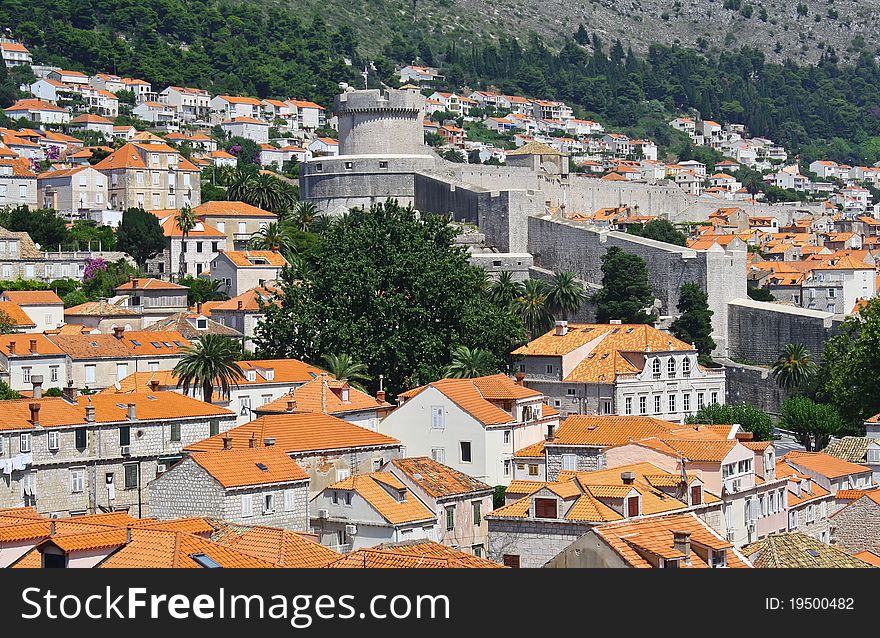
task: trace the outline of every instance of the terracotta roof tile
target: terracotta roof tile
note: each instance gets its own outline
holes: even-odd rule
[[[174,392],[158,392],[133,392],[124,394],[102,393],[77,397],[77,401],[84,414],[85,406],[91,404],[95,409],[95,421],[99,423],[106,422],[124,422],[128,420],[128,404],[134,404],[138,421],[163,420],[178,418],[191,418],[234,415],[234,412],[222,407],[211,404]],[[42,423],[42,409],[40,415]]]
[[[435,513],[429,509],[416,497],[410,493],[402,501],[395,498],[385,489],[384,485],[396,490],[406,490],[405,486],[393,474],[386,472],[376,472],[355,475],[327,486],[324,490],[351,490],[360,496],[378,513],[388,522],[394,525],[437,519]]]
[[[811,470],[831,479],[854,474],[871,472],[871,468],[845,461],[830,455],[819,452],[808,452],[792,451],[781,457],[796,467],[800,466]]]
[[[9,301],[0,301],[0,314],[5,314],[12,322],[13,326],[20,328],[34,328],[36,325],[17,303]]]
[[[236,266],[245,268],[252,267],[266,267],[268,266],[281,267],[288,265],[287,261],[279,252],[268,250],[246,250],[244,251],[226,251],[221,254]]]
[[[309,380],[277,399],[256,409],[258,414],[287,413],[291,401],[294,401],[294,412],[322,412],[326,414],[337,415],[362,411],[379,411],[383,415],[393,407],[389,402],[381,401],[345,383],[338,382],[328,377],[327,383],[320,377]],[[343,398],[347,390],[347,400]]]
[[[33,291],[20,291],[8,290],[3,293],[4,298],[20,306],[41,305],[59,305],[63,306],[63,302],[53,290]]]
[[[391,463],[424,489],[432,497],[439,498],[475,492],[492,491],[492,487],[463,473],[427,457],[411,457],[402,459],[394,459]]]
[[[777,533],[741,548],[741,552],[758,568],[868,568],[872,566],[860,559],[850,555],[842,550],[822,542],[802,532]]]
[[[392,544],[385,544],[373,548],[358,550],[347,555],[329,566],[333,568],[502,568],[503,566],[483,558],[472,555],[432,541],[415,541]]]
[[[221,522],[211,538],[215,542],[229,547],[241,553],[287,568],[319,568],[327,566],[341,557],[339,553],[319,544],[316,536],[278,528],[256,526],[252,527]]]
[[[115,289],[116,291],[125,290],[143,289],[154,290],[187,290],[187,287],[175,283],[153,278],[140,278],[122,284]]]
[[[277,218],[276,214],[242,202],[234,201],[208,201],[192,209],[199,217],[248,217],[271,218]]]
[[[227,488],[307,481],[309,476],[283,451],[274,447],[243,447],[226,450],[198,453],[191,455],[192,460],[200,466],[223,486]]]

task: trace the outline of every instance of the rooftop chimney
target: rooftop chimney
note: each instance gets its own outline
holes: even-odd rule
[[[129,403],[127,406],[127,414],[129,421],[133,421],[137,420],[136,413],[136,403]]]
[[[547,425],[547,433],[545,437],[546,442],[547,441],[551,441],[555,439],[555,428],[553,424],[552,423]]]
[[[616,325],[620,325],[622,324],[622,320],[618,319],[611,319],[610,321],[609,319],[609,324]]]
[[[228,450],[232,449],[232,438],[227,431],[222,438],[223,444],[223,449]]]
[[[568,324],[566,320],[555,321],[555,336],[563,336],[567,334],[568,330]]]
[[[39,414],[41,406],[40,403],[33,402],[29,404],[30,413],[31,417],[31,421],[34,426],[39,426]]]
[[[621,479],[625,485],[633,485],[636,476],[634,472],[629,471],[625,471],[620,474]]]
[[[50,537],[55,535],[56,529],[56,523],[54,519],[50,521],[50,531],[49,533]]]
[[[381,402],[385,402],[386,398],[386,394],[384,390],[378,390],[376,394],[376,397],[377,401]]]
[[[35,339],[30,339],[29,342],[29,352],[33,354],[34,353],[36,353],[37,349],[37,340]]]
[[[159,381],[155,379],[151,379],[149,383],[150,390],[153,392],[157,392],[159,388]]]
[[[255,434],[252,434],[248,442],[248,446],[249,448],[253,448],[257,447],[257,440]]]
[[[132,528],[130,527],[126,527],[126,542],[125,540],[126,545],[130,543],[131,543],[132,537]]]
[[[34,399],[38,399],[42,398],[42,391],[43,375],[31,375],[31,381],[33,388],[33,392],[32,396]]]
[[[287,400],[287,412],[291,413],[295,411],[296,409],[296,403],[295,399],[291,398]]]
[[[115,326],[113,329],[113,334],[116,339],[122,339],[124,332],[124,326]]]
[[[689,563],[690,559],[690,539],[691,533],[686,531],[673,531],[674,543],[674,548],[678,551],[684,554],[684,560]]]
[[[86,422],[91,423],[95,422],[95,407],[89,402],[85,408],[85,414]]]
[[[520,371],[515,373],[515,380],[516,384],[520,386],[524,386],[525,373]]]
[[[242,310],[243,306],[243,303],[240,299],[237,303],[237,308],[238,310]]]
[[[264,439],[264,445],[265,447],[269,447],[274,446],[276,442],[275,438],[268,437]]]
[[[11,341],[8,346],[8,347],[10,354],[15,355],[16,353],[16,345],[15,341]]]
[[[134,277],[132,277],[131,281],[133,289],[134,288],[138,288],[138,279]]]
[[[202,302],[198,302],[196,305],[196,312],[197,314],[201,314],[202,306]]]
[[[76,403],[78,394],[78,389],[72,386],[73,385],[68,385],[62,390],[65,400],[71,403]]]

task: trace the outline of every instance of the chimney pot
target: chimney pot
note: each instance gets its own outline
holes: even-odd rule
[[[256,435],[252,435],[249,440],[248,443],[249,448],[253,448],[257,447],[256,442],[257,444],[257,440],[255,436]]]
[[[136,403],[129,403],[127,406],[127,416],[130,421],[135,421],[137,417],[136,416]]]
[[[547,433],[545,437],[546,442],[547,441],[551,441],[555,439],[555,428],[553,424],[548,424],[547,429]]]
[[[226,432],[222,438],[223,444],[223,448],[224,450],[228,450],[232,449],[232,437],[227,433]]]
[[[39,426],[39,414],[41,407],[40,403],[33,402],[29,404],[30,413],[31,417],[31,421],[34,426]]]
[[[625,485],[632,485],[635,480],[635,472],[627,471],[620,474],[621,479]]]
[[[31,381],[33,388],[33,392],[32,396],[34,399],[38,399],[42,398],[42,391],[43,375],[31,375]]]
[[[152,379],[149,383],[150,390],[153,392],[157,392],[159,388],[159,381],[155,379]]]
[[[132,537],[132,528],[130,527],[126,527],[126,545],[131,543]]]
[[[56,532],[56,523],[54,519],[50,521],[50,537],[54,536]]]
[[[690,539],[691,533],[686,531],[673,531],[674,543],[674,548],[685,555],[684,561],[688,563],[690,562]]]
[[[138,288],[138,285],[139,283],[137,278],[132,277],[132,281],[131,279],[133,289],[134,288]]]
[[[386,394],[384,390],[378,390],[376,394],[376,397],[377,401],[381,402],[385,402],[386,398]]]
[[[76,403],[77,398],[78,394],[78,389],[72,386],[73,385],[68,385],[62,390],[65,400],[71,403]]]
[[[295,399],[292,398],[287,401],[287,412],[294,412],[296,409],[296,403]]]
[[[124,332],[124,326],[115,326],[113,329],[113,334],[116,339],[122,339]]]
[[[515,380],[516,384],[522,386],[524,385],[525,373],[520,371],[515,373]]]
[[[95,407],[90,403],[86,405],[85,412],[86,418],[86,422],[93,423],[95,420]]]
[[[16,353],[16,345],[15,341],[11,341],[8,346],[8,347],[10,354],[15,355]]]
[[[240,310],[243,308],[243,303],[240,299],[237,303],[237,309]]]
[[[36,353],[37,347],[37,340],[35,339],[30,339],[29,342],[29,349],[30,353]]]
[[[568,331],[568,322],[564,320],[560,320],[555,322],[555,336],[565,336]]]

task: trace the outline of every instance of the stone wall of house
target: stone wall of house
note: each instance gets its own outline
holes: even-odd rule
[[[715,359],[724,367],[726,375],[726,403],[746,403],[757,407],[773,416],[778,416],[781,404],[787,397],[788,393],[777,384],[768,367],[743,364],[735,362],[729,359]]]
[[[580,446],[561,446],[545,444],[547,475],[547,480],[552,481],[556,479],[563,467],[563,455],[570,454],[576,456],[576,471],[595,471],[604,468],[604,459],[598,448],[588,448]]]
[[[495,519],[489,518],[488,523],[489,542],[488,559],[502,563],[504,555],[519,555],[521,568],[540,568],[561,552],[589,529],[588,525],[521,519],[523,520]]]
[[[798,531],[809,535],[825,542],[830,542],[832,537],[831,533],[832,525],[828,517],[833,513],[834,501],[833,497],[825,500],[825,517],[821,516],[821,503],[814,503],[814,515],[812,523],[807,521],[807,505],[802,505],[795,509],[789,510],[789,531]],[[796,523],[796,528],[791,528],[792,517]]]
[[[880,548],[880,507],[869,498],[863,497],[834,514],[830,520],[832,532],[832,542],[839,545],[841,549],[851,553],[856,553],[865,549]]]
[[[308,481],[282,484],[244,489],[227,490],[224,495],[223,504],[224,519],[237,523],[248,525],[258,525],[284,528],[302,532],[309,532]],[[268,493],[274,495],[275,511],[264,512],[263,500]],[[242,517],[242,503],[243,499],[252,499],[251,511],[254,515],[247,517]],[[292,508],[286,508],[285,492],[292,491],[293,495]]]
[[[842,324],[830,313],[741,298],[732,300],[727,307],[728,321],[728,357],[758,365],[767,365],[775,361],[786,346],[791,343],[803,344],[814,358],[819,362],[825,342],[839,332]]]
[[[363,474],[377,471],[387,462],[394,459],[401,458],[401,446],[369,449],[352,449],[336,453],[323,453],[315,454],[307,453],[290,455],[310,477],[309,496],[313,497],[329,485],[350,475]]]

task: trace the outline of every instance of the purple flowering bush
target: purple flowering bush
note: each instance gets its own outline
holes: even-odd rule
[[[83,276],[83,280],[91,280],[97,275],[99,271],[107,271],[107,262],[102,258],[91,258],[86,260]]]

